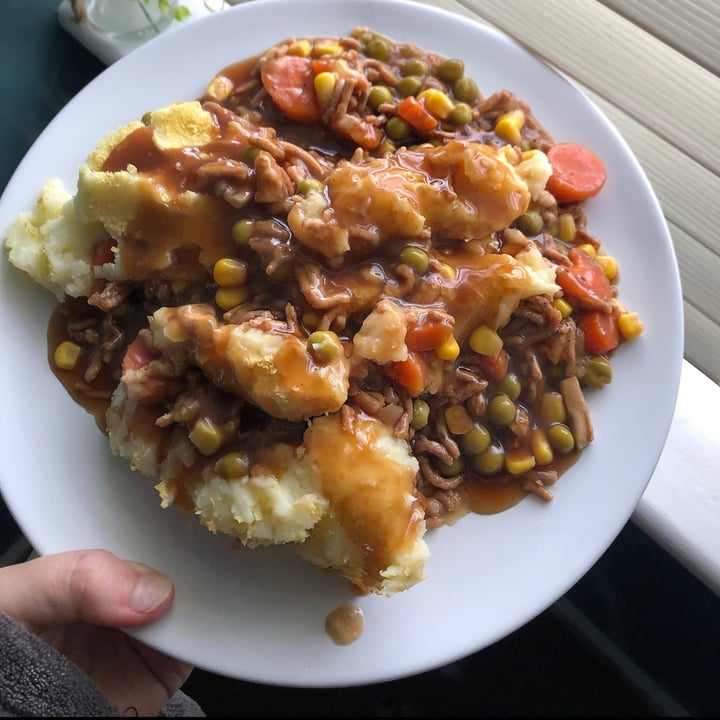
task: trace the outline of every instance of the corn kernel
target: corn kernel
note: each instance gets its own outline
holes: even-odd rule
[[[343,52],[342,46],[334,42],[327,42],[323,43],[318,43],[314,46],[313,51],[314,56],[333,55],[339,54]]]
[[[597,252],[595,246],[589,243],[584,243],[576,246],[577,249],[583,252],[593,259],[596,258]]]
[[[515,475],[519,475],[532,469],[536,464],[536,459],[533,454],[525,449],[519,448],[514,448],[505,451],[505,467],[508,473]]]
[[[474,422],[463,405],[452,405],[445,409],[444,415],[446,424],[448,429],[452,434],[459,435],[464,435],[472,429]]]
[[[553,461],[554,454],[551,446],[544,431],[540,428],[536,428],[531,431],[530,441],[531,439],[531,448],[536,461],[537,465],[546,465]]]
[[[496,357],[504,345],[502,339],[494,330],[487,326],[481,325],[476,328],[470,335],[469,342],[471,349],[479,354]]]
[[[242,304],[248,299],[249,294],[248,287],[245,285],[226,288],[219,288],[216,292],[215,297],[215,301],[219,308],[223,310],[229,310]]]
[[[434,116],[444,120],[450,115],[454,107],[452,100],[443,92],[435,88],[430,88],[421,92],[417,97]]]
[[[213,270],[213,277],[216,283],[222,287],[230,287],[244,285],[247,280],[247,262],[234,258],[222,258],[215,263]]]
[[[644,332],[644,326],[637,313],[633,312],[631,313],[623,313],[618,318],[618,328],[621,335],[625,340],[630,340],[634,339]]]
[[[202,454],[208,456],[216,452],[220,447],[222,443],[222,435],[217,425],[207,418],[202,418],[195,423],[189,434],[189,439]]]
[[[325,71],[317,74],[314,79],[314,85],[317,98],[321,107],[326,108],[330,103],[335,88],[336,80],[335,73]]]
[[[439,268],[439,272],[442,277],[446,279],[452,280],[456,279],[457,275],[455,268],[450,265],[446,263],[442,263]]]
[[[71,341],[64,341],[58,345],[54,353],[54,362],[57,367],[64,370],[70,370],[74,369],[77,363],[81,350],[80,346]]]
[[[614,257],[607,255],[599,255],[595,258],[603,271],[603,272],[608,279],[612,281],[618,276],[618,262]]]
[[[612,303],[617,310],[619,314],[623,314],[628,312],[627,309],[619,299],[615,297],[611,299]]]
[[[562,242],[571,243],[574,241],[576,234],[576,225],[574,217],[571,213],[561,213],[558,218],[558,237]]]
[[[517,109],[499,116],[495,125],[495,133],[510,144],[519,144],[521,141],[521,130],[525,123],[525,115],[522,110]]]
[[[562,297],[557,297],[552,302],[553,306],[560,312],[563,318],[566,318],[570,316],[573,310],[572,306],[566,299]]]
[[[310,56],[312,49],[311,43],[305,39],[297,40],[290,44],[287,50],[287,54],[300,57],[306,57]]]
[[[444,341],[440,346],[436,348],[435,352],[438,358],[449,361],[453,361],[459,356],[460,349],[456,339],[452,336]]]

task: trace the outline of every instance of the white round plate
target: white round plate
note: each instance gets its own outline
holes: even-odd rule
[[[361,25],[436,53],[462,58],[485,96],[505,87],[527,102],[557,141],[570,140],[589,145],[603,160],[610,176],[601,194],[588,203],[589,229],[618,260],[621,268],[620,299],[640,315],[647,329],[639,339],[621,347],[613,359],[614,381],[589,400],[597,438],[554,488],[555,499],[546,504],[531,496],[512,509],[493,516],[467,516],[453,526],[429,532],[428,580],[392,598],[353,596],[346,582],[300,560],[290,548],[238,549],[228,537],[211,535],[191,516],[173,508],[162,510],[151,480],[129,470],[124,461],[114,458],[91,416],[73,402],[50,371],[46,354],[46,327],[55,300],[2,258],[0,265],[0,337],[4,338],[0,361],[0,488],[23,532],[40,554],[99,546],[158,568],[173,579],[178,590],[172,611],[156,625],[134,633],[152,646],[214,673],[252,681],[298,687],[338,687],[386,681],[434,669],[489,646],[534,618],[571,588],[603,554],[630,517],[651,476],[666,439],[674,409],[682,359],[682,304],[677,266],[669,234],[652,189],[633,154],[613,126],[589,100],[561,76],[506,37],[467,19],[419,4],[390,0],[260,0],[191,21],[127,55],[96,78],[62,110],[27,153],[0,200],[0,233],[19,211],[30,208],[46,178],[58,175],[73,192],[78,168],[101,136],[150,109],[200,96],[210,78],[220,69],[291,36],[342,35]],[[342,602],[357,602],[365,615],[365,632],[352,646],[335,646],[324,630],[325,615]]]

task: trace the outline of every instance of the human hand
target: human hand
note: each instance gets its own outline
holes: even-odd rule
[[[141,716],[156,716],[176,691],[180,689],[192,670],[191,666],[152,649],[118,629],[146,625],[166,614],[174,599],[174,589],[170,579],[145,565],[123,560],[104,549],[66,552],[36,558],[23,563],[0,568],[0,611],[22,624],[73,662],[90,677],[110,701],[122,712],[131,707]]]

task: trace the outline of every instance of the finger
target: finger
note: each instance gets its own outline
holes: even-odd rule
[[[74,551],[39,557],[21,564],[0,568],[0,610],[34,629],[80,621],[106,626],[121,627],[146,624],[160,617],[169,609],[174,597],[174,588],[169,578],[143,564],[122,560],[110,552],[102,550]]]

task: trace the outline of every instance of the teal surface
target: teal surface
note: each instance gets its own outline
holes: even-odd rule
[[[4,189],[18,165],[39,134],[72,97],[104,69],[104,65],[61,27],[57,18],[58,0],[0,0],[0,192]],[[56,150],[60,155],[63,150],[60,144]]]

